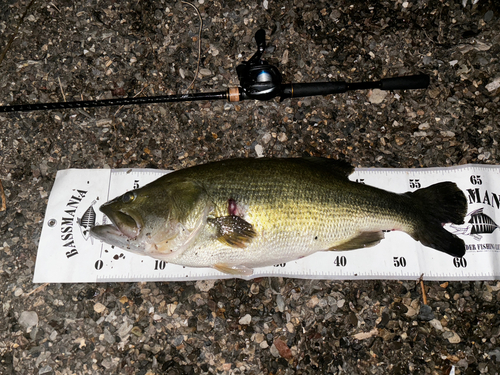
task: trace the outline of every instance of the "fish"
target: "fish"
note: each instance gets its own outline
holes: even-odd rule
[[[109,244],[139,254],[187,267],[211,267],[225,273],[237,276],[250,276],[254,268],[275,265],[299,259],[320,251],[337,251],[365,248],[378,244],[384,237],[384,232],[398,230],[406,233],[424,245],[455,257],[462,257],[465,253],[465,241],[443,228],[444,223],[462,224],[467,211],[467,198],[454,182],[441,182],[415,191],[398,194],[349,180],[348,176],[355,170],[347,161],[312,157],[308,158],[261,158],[231,159],[194,166],[169,173],[138,189],[129,191],[102,205],[99,210],[110,219],[111,224],[94,226],[90,232],[92,236]]]

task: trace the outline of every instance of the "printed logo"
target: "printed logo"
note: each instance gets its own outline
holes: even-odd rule
[[[499,226],[494,222],[492,218],[487,215],[483,213],[483,208],[480,208],[467,214],[465,220],[465,224],[461,225],[450,225],[451,228],[453,228],[455,234],[472,236],[475,240],[480,241],[484,234],[490,234],[494,232]]]
[[[80,230],[85,241],[87,241],[90,239],[92,245],[94,239],[90,235],[90,229],[96,225],[96,213],[93,206],[98,200],[94,200],[84,213],[81,218],[77,218],[77,222],[80,227]]]

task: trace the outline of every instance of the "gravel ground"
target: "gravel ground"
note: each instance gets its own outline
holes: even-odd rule
[[[411,374],[496,374],[500,373],[499,282],[426,282],[428,306],[423,306],[420,284],[412,281],[314,281],[276,278],[245,281],[236,279],[212,282],[155,283],[53,284],[39,287],[31,282],[46,202],[57,170],[68,168],[119,168],[140,167],[173,169],[233,157],[318,155],[345,159],[360,167],[434,167],[470,163],[499,164],[500,11],[497,0],[481,0],[475,5],[460,0],[340,0],[228,1],[197,0],[202,19],[200,73],[194,84],[194,91],[219,91],[238,84],[235,67],[255,52],[254,32],[264,27],[269,45],[264,58],[281,69],[285,82],[344,80],[351,82],[424,72],[432,76],[429,90],[390,92],[382,97],[364,90],[333,96],[265,102],[205,102],[0,114],[0,179],[6,195],[6,210],[0,212],[0,374]],[[188,4],[161,0],[73,0],[35,1],[22,19],[29,0],[3,0],[0,6],[0,52],[8,48],[0,67],[0,105],[23,103],[185,93],[195,75],[198,55],[198,16]]]

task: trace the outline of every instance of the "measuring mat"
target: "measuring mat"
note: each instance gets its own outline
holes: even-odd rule
[[[456,258],[424,246],[403,232],[387,232],[380,244],[369,248],[347,251],[319,252],[299,260],[255,269],[251,278],[275,276],[315,279],[418,279],[423,273],[423,278],[429,280],[500,280],[500,217],[500,167],[484,165],[466,165],[447,168],[401,169],[359,168],[350,176],[351,180],[399,193],[411,191],[443,181],[453,181],[462,189],[468,200],[468,212],[463,225],[446,225],[445,228],[465,241],[467,250],[464,258]],[[89,233],[91,226],[103,224],[105,217],[99,210],[100,205],[130,190],[143,186],[169,172],[149,169],[89,170],[59,170],[49,198],[36,260],[34,283],[153,281],[171,281],[230,278],[235,277],[210,268],[193,268],[175,265],[117,248],[90,237]]]

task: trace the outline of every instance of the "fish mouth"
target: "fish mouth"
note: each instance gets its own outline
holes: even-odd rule
[[[120,233],[130,239],[135,239],[140,233],[142,227],[141,222],[138,218],[134,217],[131,213],[127,213],[120,210],[114,210],[108,206],[103,206],[99,209],[110,219],[112,223]]]
[[[90,233],[91,236],[110,245],[118,247],[136,253],[140,255],[144,255],[144,247],[139,243],[132,238],[127,237],[118,227],[113,224],[106,225],[98,225],[91,228]]]

